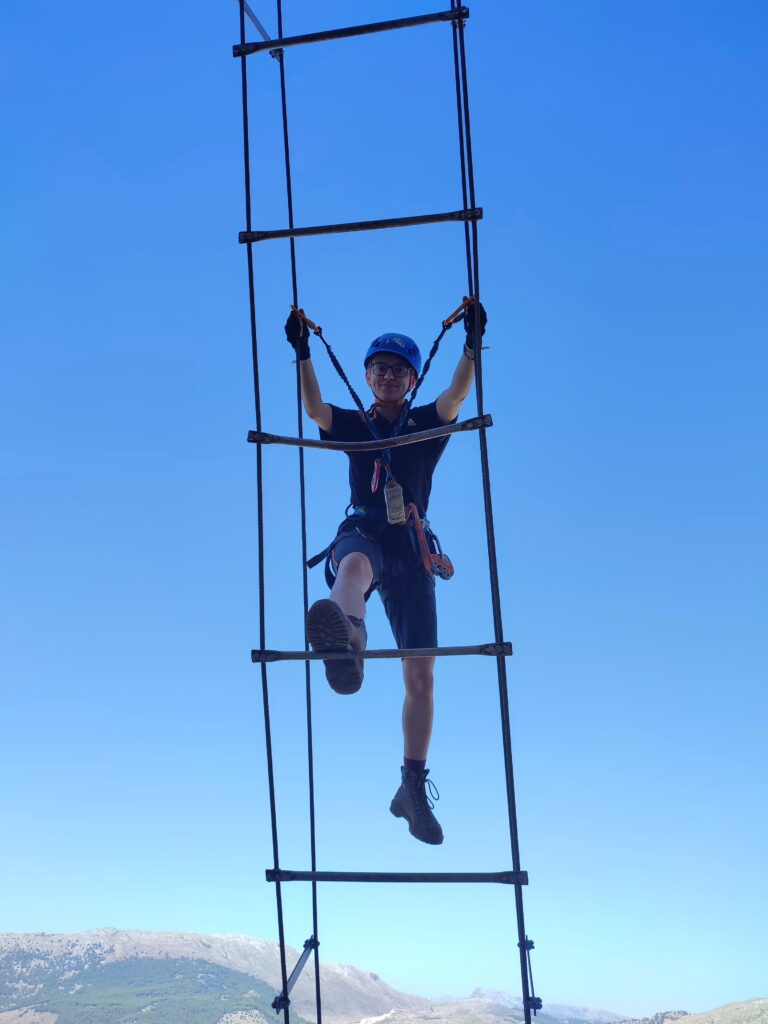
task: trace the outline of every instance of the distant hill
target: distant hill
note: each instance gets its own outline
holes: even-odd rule
[[[398,1009],[383,1015],[366,1017],[360,1024],[470,1024],[515,1024],[523,1019],[518,1000],[506,994],[477,989],[469,999],[436,1003],[421,1009]],[[732,1004],[705,1013],[692,1015],[682,1011],[668,1011],[640,1020],[626,1020],[624,1024],[667,1024],[685,1016],[685,1024],[768,1024],[768,999],[756,999]],[[551,1024],[555,1021],[619,1021],[618,1017],[603,1011],[546,1003],[544,1009],[535,1016],[536,1024]],[[600,1017],[576,1016],[580,1014],[596,1013]],[[493,995],[494,998],[478,998],[478,995]]]
[[[617,1024],[625,1019],[622,1015],[599,1009],[561,1004],[556,1004],[547,1002],[543,1010],[536,1015],[536,1021],[543,1021],[543,1017],[552,1018],[570,1024],[580,1024],[580,1022],[589,1022],[589,1024]],[[489,989],[477,988],[471,993],[470,1000],[486,1000],[517,1011],[522,1020],[522,1001],[520,997],[514,997],[505,992]]]
[[[507,1002],[500,1002],[488,999],[470,998],[461,1000],[436,1002],[423,1009],[411,1009],[393,1010],[383,1015],[366,1017],[358,1024],[435,1024],[439,1022],[443,1024],[520,1024],[524,1019],[523,1011],[511,1005],[512,997],[507,997]],[[539,1010],[535,1019],[538,1024],[555,1024],[558,1019]]]
[[[246,937],[127,931],[106,928],[70,935],[24,934],[0,934],[0,1024],[80,1024],[133,1024],[158,1024],[261,1024],[262,1016],[272,1023],[277,1020],[270,1003],[281,986],[279,947],[274,943]],[[322,963],[323,1018],[330,1024],[352,1024],[367,1015],[399,1008],[426,1006],[427,1000],[396,991],[375,975],[346,965]],[[310,960],[291,994],[292,1020],[315,1019],[314,967]],[[37,1021],[17,1014],[27,1007],[56,1016],[54,1020]],[[292,969],[300,953],[288,949],[288,971]],[[251,1015],[225,1020],[223,1015],[235,1013]]]
[[[0,1024],[273,1024],[280,1023],[270,1004],[280,985],[279,949],[277,944],[247,937],[127,931],[106,928],[72,935],[0,934]],[[523,1019],[520,999],[500,991],[476,989],[468,999],[430,1000],[397,991],[375,975],[349,965],[321,963],[323,1014],[326,1024],[516,1024]],[[768,999],[755,999],[695,1015],[675,1010],[623,1024],[669,1024],[684,1016],[686,1024],[768,1024]],[[610,1011],[549,1003],[537,1015],[535,1024],[618,1024],[624,1019]],[[294,1024],[307,1024],[315,1019],[313,964],[310,960],[291,995],[291,1018]],[[288,971],[300,956],[296,950],[288,950]]]
[[[672,1011],[656,1014],[654,1017],[632,1022],[632,1024],[668,1024],[673,1021],[685,1016],[685,1024],[768,1024],[768,998],[757,998],[745,1001],[727,1004],[717,1009],[695,1014],[688,1014],[683,1011]]]
[[[621,1021],[620,1024],[670,1024],[682,1018],[691,1016],[687,1011],[681,1010],[674,1010],[672,1011],[661,1011],[650,1017],[638,1019],[632,1018],[628,1018]]]

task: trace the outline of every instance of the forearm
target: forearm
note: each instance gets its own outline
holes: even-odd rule
[[[472,387],[475,377],[475,370],[474,359],[463,352],[456,367],[451,383],[447,391],[450,393],[452,400],[461,404],[467,396]]]
[[[456,367],[451,382],[446,390],[437,399],[437,411],[440,419],[446,422],[450,422],[457,417],[461,406],[472,387],[475,375],[474,360],[470,358],[463,352]]]
[[[324,402],[311,359],[299,361],[302,402],[307,415],[323,429],[330,429],[332,414],[329,406]]]

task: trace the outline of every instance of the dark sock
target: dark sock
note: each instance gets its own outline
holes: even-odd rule
[[[426,766],[426,760],[417,760],[406,757],[403,758],[403,767],[407,770],[417,772],[423,772]]]

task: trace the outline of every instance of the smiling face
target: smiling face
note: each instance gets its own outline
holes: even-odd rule
[[[366,366],[366,380],[378,402],[393,403],[401,401],[416,382],[416,376],[410,364],[399,356],[389,353],[383,353],[372,358]]]

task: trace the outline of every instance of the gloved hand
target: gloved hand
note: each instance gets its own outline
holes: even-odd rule
[[[285,331],[288,342],[294,350],[300,362],[310,359],[309,334],[309,328],[305,321],[300,318],[292,309],[285,325]]]
[[[474,349],[475,325],[476,321],[479,329],[479,335],[481,339],[485,333],[487,321],[487,315],[482,303],[475,299],[467,308],[464,317],[464,324],[466,335],[465,345],[470,351]]]

